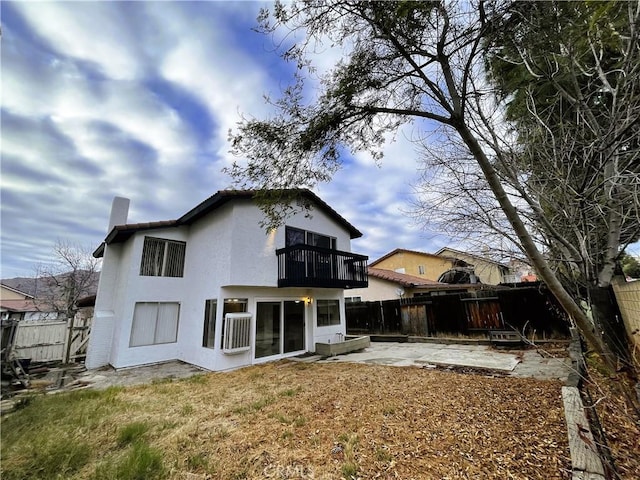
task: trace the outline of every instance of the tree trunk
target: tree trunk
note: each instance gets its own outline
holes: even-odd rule
[[[587,316],[565,289],[549,266],[546,260],[538,249],[503,187],[496,171],[475,137],[468,127],[461,121],[454,126],[480,166],[486,179],[498,202],[515,232],[521,244],[537,273],[558,301],[565,311],[574,321],[590,347],[605,358],[607,362],[611,367],[610,357],[606,355],[604,346],[600,338],[595,334],[593,325]]]
[[[604,342],[610,351],[626,361],[630,359],[626,330],[614,296],[611,287],[605,287],[593,286],[589,288],[590,305],[592,308],[592,312],[594,323],[602,335]],[[611,359],[613,363],[616,359]]]

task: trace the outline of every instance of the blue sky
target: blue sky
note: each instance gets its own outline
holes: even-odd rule
[[[228,151],[227,134],[243,113],[261,117],[270,113],[262,95],[275,95],[291,81],[292,65],[285,64],[273,50],[272,40],[252,31],[261,3],[209,1],[201,2],[1,2],[2,36],[1,278],[33,275],[37,265],[49,261],[53,246],[60,240],[95,248],[105,237],[111,201],[115,195],[131,198],[129,222],[175,219],[219,189],[232,187],[232,180],[220,171],[235,159]],[[386,150],[386,158],[379,166],[365,155],[345,159],[345,166],[330,183],[320,185],[314,191],[365,234],[352,244],[352,250],[375,259],[398,247],[433,252],[446,244],[446,240],[423,231],[408,215],[417,165],[413,148],[402,131]],[[331,65],[339,53],[328,48],[316,58],[321,70]]]

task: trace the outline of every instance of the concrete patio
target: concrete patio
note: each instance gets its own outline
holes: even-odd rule
[[[499,374],[517,377],[532,377],[540,379],[553,379],[566,380],[571,368],[571,363],[564,349],[555,347],[545,350],[544,345],[538,349],[532,347],[504,350],[485,345],[476,345],[423,343],[372,342],[370,347],[360,351],[328,358],[319,361],[328,363],[337,362],[352,362],[396,366],[437,367],[455,367],[487,370]]]

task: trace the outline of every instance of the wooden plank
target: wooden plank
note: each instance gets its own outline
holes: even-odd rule
[[[599,474],[593,473],[584,472],[580,471],[577,471],[572,473],[572,480],[606,480],[604,476]]]
[[[578,388],[573,387],[562,386],[562,395],[567,426],[570,451],[574,478],[594,478],[592,477],[575,477],[575,473],[592,474],[601,475],[604,479],[604,468],[587,419],[584,410],[584,408]]]

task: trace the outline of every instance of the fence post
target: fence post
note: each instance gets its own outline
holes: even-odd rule
[[[73,338],[74,325],[75,315],[74,315],[67,319],[67,329],[68,327],[67,342],[63,363],[70,363]]]

